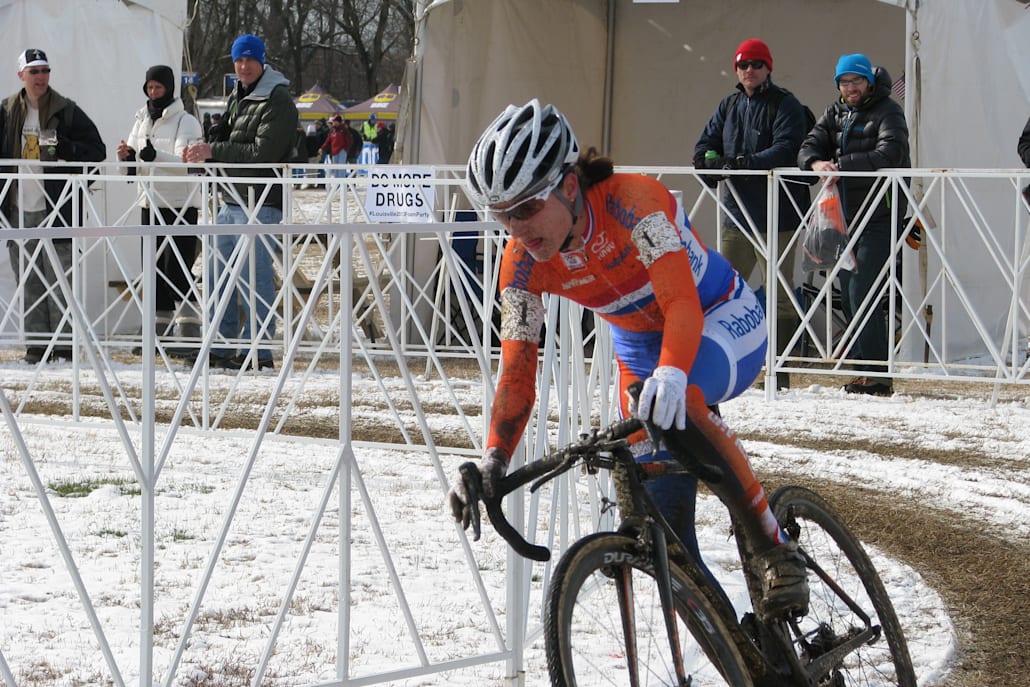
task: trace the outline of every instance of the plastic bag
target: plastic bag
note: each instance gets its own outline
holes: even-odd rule
[[[802,269],[806,272],[831,270],[840,259],[842,269],[854,270],[856,265],[851,251],[843,252],[849,240],[836,183],[824,183],[815,201],[816,208],[804,229]]]

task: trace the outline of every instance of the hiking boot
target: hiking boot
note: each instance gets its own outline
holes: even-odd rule
[[[763,620],[779,619],[791,616],[801,616],[807,613],[809,601],[809,590],[805,560],[799,552],[797,542],[789,541],[778,545],[755,558],[755,571],[761,575],[763,595],[757,610]]]
[[[72,347],[68,346],[55,346],[49,355],[48,362],[71,362],[74,356]]]
[[[893,388],[891,380],[865,377],[858,377],[843,386],[843,390],[848,393],[862,394],[880,396],[889,396],[893,394]]]
[[[247,369],[264,370],[274,370],[274,362],[272,358],[261,357],[256,359],[255,363],[248,364],[246,355],[236,355],[231,357],[227,357],[211,354],[209,357],[209,366],[213,368],[219,368],[233,370]]]

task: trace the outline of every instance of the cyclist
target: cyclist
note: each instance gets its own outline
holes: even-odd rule
[[[502,260],[500,287],[502,368],[492,409],[487,447],[478,465],[487,496],[504,473],[530,416],[535,397],[538,343],[545,316],[541,293],[564,296],[594,311],[611,325],[622,391],[635,381],[644,380],[636,407],[623,392],[622,413],[652,419],[662,430],[696,428],[690,441],[725,472],[722,481],[710,485],[754,542],[764,597],[757,611],[765,618],[806,612],[808,592],[805,567],[796,546],[779,527],[736,435],[708,406],[737,396],[753,382],[762,367],[767,344],[764,314],[753,292],[722,256],[704,246],[672,194],[659,181],[636,174],[614,174],[612,162],[591,149],[581,156],[573,129],[559,110],[534,99],[521,107],[510,105],[484,131],[470,153],[466,182],[470,198],[505,226],[510,236]],[[700,562],[694,524],[697,480],[685,474],[650,480],[648,486],[660,510]],[[467,493],[459,474],[448,497],[453,516],[467,527],[470,514]],[[651,445],[646,439],[633,444],[641,460],[651,459]],[[657,458],[669,459],[663,448]]]

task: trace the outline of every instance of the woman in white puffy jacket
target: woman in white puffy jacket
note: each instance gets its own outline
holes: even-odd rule
[[[181,163],[182,148],[203,138],[203,129],[197,118],[185,111],[182,101],[175,96],[175,75],[170,66],[156,65],[147,70],[143,89],[148,101],[137,113],[132,130],[127,139],[120,141],[117,151],[119,160],[144,163],[127,170],[139,175],[172,176],[186,176],[186,168],[179,166],[163,166],[158,163]],[[157,286],[156,290],[157,332],[159,336],[171,333],[172,318],[180,302],[189,301],[189,292],[192,281],[190,270],[197,256],[199,241],[196,235],[157,236]],[[138,201],[141,208],[141,225],[197,225],[201,196],[200,184],[175,181],[147,183],[141,180]]]

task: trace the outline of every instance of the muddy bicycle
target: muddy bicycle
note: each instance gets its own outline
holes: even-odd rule
[[[615,497],[621,523],[617,530],[586,535],[566,550],[553,571],[547,594],[544,627],[547,664],[552,685],[566,687],[606,685],[701,687],[727,684],[736,687],[801,687],[890,686],[915,687],[916,682],[904,635],[886,590],[863,547],[830,506],[814,492],[800,487],[782,487],[770,497],[770,507],[788,535],[798,542],[808,567],[811,595],[809,611],[801,617],[763,621],[752,611],[739,616],[722,589],[717,589],[667,523],[643,486],[646,481],[660,475],[686,471],[709,483],[721,479],[719,468],[681,454],[676,461],[640,463],[631,454],[628,437],[645,427],[639,419],[629,418],[588,434],[552,454],[509,473],[497,485],[493,498],[480,497],[481,477],[473,462],[461,467],[471,500],[482,500],[494,528],[521,556],[538,561],[550,560],[550,549],[531,544],[508,522],[501,506],[505,496],[532,481],[531,491],[577,466],[590,475],[606,469],[612,474]],[[741,528],[733,528],[751,603],[758,604],[762,583],[750,566],[752,555]],[[472,506],[474,538],[481,533],[478,506]]]

